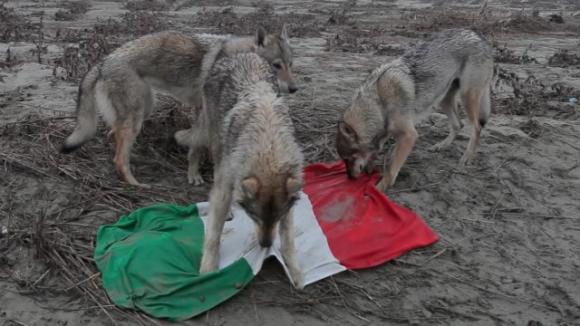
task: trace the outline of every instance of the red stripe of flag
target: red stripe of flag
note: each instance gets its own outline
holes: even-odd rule
[[[304,190],[311,202],[318,222],[326,236],[333,255],[339,260],[341,264],[350,269],[362,269],[376,266],[396,258],[413,249],[426,246],[436,242],[439,238],[416,213],[393,202],[374,186],[379,177],[377,172],[371,176],[364,175],[355,180],[347,179],[344,163],[338,162],[329,164],[312,164],[305,168],[305,185]]]

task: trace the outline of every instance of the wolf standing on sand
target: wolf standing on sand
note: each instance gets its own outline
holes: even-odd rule
[[[298,199],[302,184],[303,155],[294,138],[292,122],[286,105],[274,90],[274,83],[268,63],[254,53],[246,53],[224,58],[216,62],[207,79],[204,88],[204,105],[199,118],[199,126],[189,142],[191,146],[204,146],[208,144],[214,164],[214,183],[210,193],[208,214],[209,218],[207,236],[205,240],[200,272],[204,273],[216,270],[218,266],[220,241],[224,224],[234,203],[242,207],[249,217],[255,222],[258,242],[263,247],[271,247],[277,230],[281,239],[281,251],[294,285],[299,288],[303,287],[303,276],[297,260],[294,243],[293,206]]]
[[[370,173],[373,169],[373,161],[381,150],[389,135],[394,135],[395,143],[389,166],[385,155],[382,177],[378,184],[379,189],[384,191],[394,184],[401,168],[411,151],[418,137],[415,124],[428,115],[432,107],[440,105],[448,117],[450,133],[447,138],[432,147],[435,151],[449,146],[463,126],[457,115],[457,98],[461,100],[473,129],[467,148],[460,161],[461,166],[468,163],[474,156],[480,137],[480,132],[490,117],[490,85],[493,74],[493,57],[492,48],[483,37],[474,31],[462,29],[455,29],[442,32],[425,42],[408,51],[401,57],[389,63],[381,65],[370,74],[356,92],[352,102],[339,121],[336,141],[337,151],[346,164],[348,177],[354,178],[364,171]]]
[[[243,37],[208,35],[187,36],[174,31],[162,32],[147,35],[130,42],[117,49],[89,71],[84,77],[79,88],[77,104],[77,122],[73,133],[66,139],[61,148],[61,152],[68,153],[80,147],[95,135],[97,123],[97,111],[101,112],[115,137],[116,146],[114,160],[115,168],[121,179],[132,185],[145,186],[137,181],[131,172],[130,163],[131,148],[142,127],[143,122],[151,113],[153,105],[152,88],[168,93],[184,104],[197,110],[201,108],[203,100],[202,87],[209,71],[217,59],[237,53],[254,52],[266,59],[273,68],[276,74],[280,91],[294,93],[297,89],[291,70],[292,56],[285,25],[279,34],[266,34],[265,29],[259,28],[254,37]]]

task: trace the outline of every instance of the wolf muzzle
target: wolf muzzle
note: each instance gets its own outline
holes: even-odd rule
[[[264,248],[268,248],[272,246],[273,240],[272,242],[272,238],[268,237],[264,238],[261,238],[259,241],[260,246]]]

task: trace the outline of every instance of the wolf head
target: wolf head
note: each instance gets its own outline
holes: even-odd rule
[[[353,179],[358,177],[363,172],[371,174],[374,168],[374,162],[387,137],[387,132],[384,131],[372,138],[370,142],[366,142],[362,140],[359,134],[350,124],[345,121],[339,121],[336,139],[336,147],[339,157],[344,161],[348,177]]]
[[[298,89],[292,71],[292,50],[289,43],[289,39],[285,24],[280,33],[272,34],[267,34],[265,30],[261,27],[257,30],[256,35],[257,53],[268,61],[275,71],[279,88],[281,92],[288,93],[295,93]]]
[[[270,247],[275,237],[275,231],[280,221],[287,217],[296,201],[299,199],[299,192],[302,187],[302,183],[301,178],[288,174],[284,174],[279,176],[270,178],[262,178],[255,176],[250,176],[241,181],[241,197],[238,201],[238,203],[255,223],[257,229],[258,241],[262,247]]]

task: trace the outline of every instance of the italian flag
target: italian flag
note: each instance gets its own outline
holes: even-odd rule
[[[241,208],[233,207],[233,220],[226,222],[222,236],[220,256],[220,269],[214,273],[202,275],[198,274],[205,231],[208,203],[199,203],[188,206],[165,204],[142,208],[120,218],[117,223],[100,227],[97,233],[95,253],[95,261],[102,274],[103,285],[111,300],[120,307],[141,310],[152,316],[172,320],[184,320],[202,313],[220,304],[238,293],[259,273],[266,258],[273,256],[286,268],[281,257],[279,238],[270,249],[260,247],[257,242],[254,224]],[[363,269],[377,266],[403,255],[407,251],[432,244],[438,240],[437,235],[413,212],[392,202],[374,187],[378,174],[353,180],[347,179],[342,162],[330,164],[312,164],[305,169],[305,186],[296,205],[294,218],[298,259],[307,285],[348,269]]]

